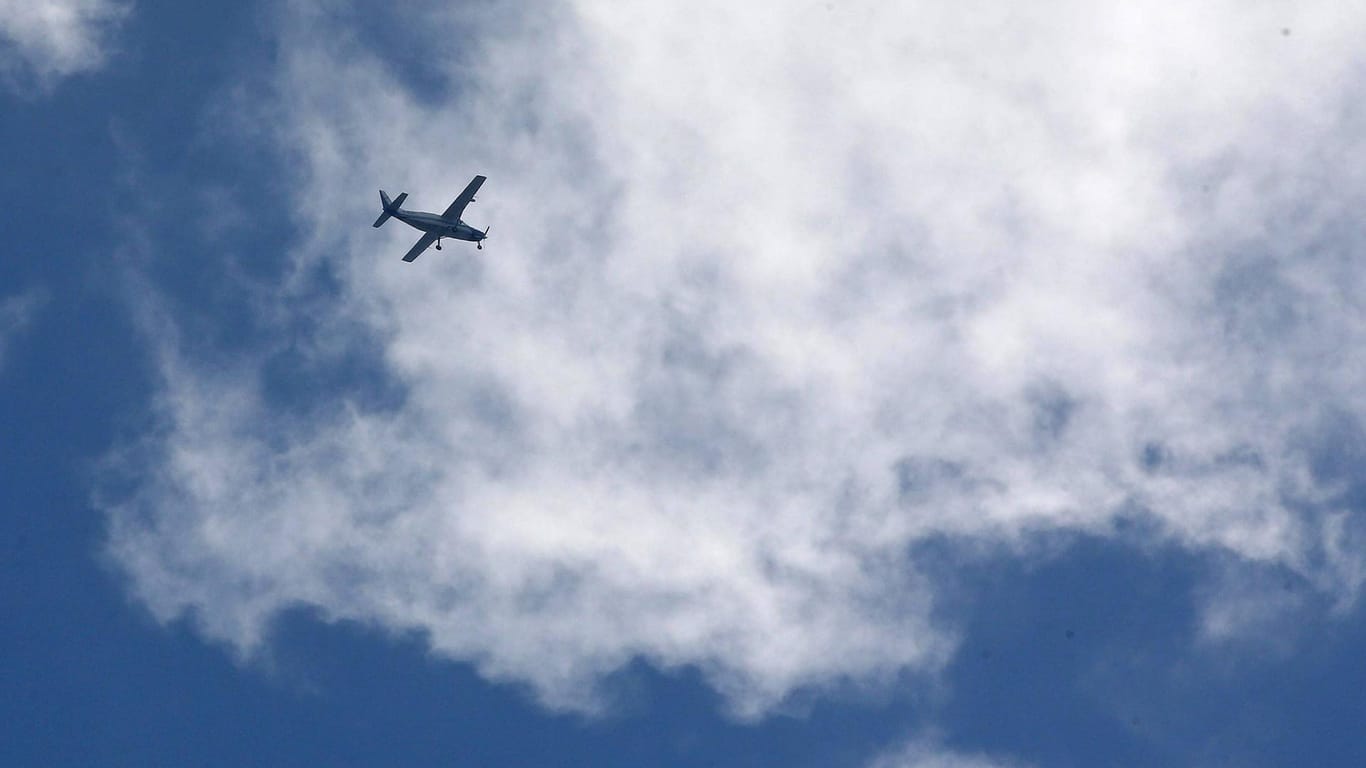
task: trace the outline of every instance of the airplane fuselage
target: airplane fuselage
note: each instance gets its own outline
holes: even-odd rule
[[[457,219],[452,220],[435,213],[408,211],[400,209],[390,214],[395,218],[421,231],[438,235],[443,238],[448,238],[469,241],[477,243],[485,239],[485,233]]]

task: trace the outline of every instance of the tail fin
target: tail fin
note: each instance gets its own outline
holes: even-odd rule
[[[407,196],[407,193],[402,193],[395,199],[391,201],[387,194],[382,190],[379,191],[383,210],[372,226],[377,228],[383,225],[390,217],[394,213],[398,211]]]

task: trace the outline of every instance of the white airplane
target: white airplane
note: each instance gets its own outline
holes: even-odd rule
[[[478,174],[442,214],[402,210],[401,206],[407,196],[407,192],[399,194],[392,202],[384,190],[379,190],[383,211],[373,225],[376,229],[384,224],[391,216],[423,232],[422,236],[402,259],[407,262],[413,261],[435,242],[437,250],[441,250],[441,239],[448,238],[475,242],[478,248],[482,250],[482,241],[487,238],[487,228],[482,232],[463,222],[460,218],[466,206],[474,200],[474,196],[487,177]]]

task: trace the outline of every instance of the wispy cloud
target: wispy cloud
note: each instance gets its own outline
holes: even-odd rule
[[[111,546],[138,596],[164,619],[192,612],[206,632],[250,652],[286,606],[426,633],[435,652],[474,662],[489,677],[529,682],[548,705],[591,708],[598,677],[639,656],[665,667],[696,664],[742,714],[759,714],[797,688],[937,667],[953,650],[954,630],[932,619],[935,588],[904,555],[922,537],[945,534],[1016,547],[1034,530],[1108,531],[1118,516],[1147,515],[1171,541],[1304,573],[1324,590],[1353,594],[1363,571],[1339,483],[1324,474],[1325,419],[1366,412],[1366,324],[1356,208],[1366,187],[1361,45],[1366,13],[1338,3],[1101,4],[1057,1],[1018,7],[994,3],[548,3],[534,10],[427,11],[422,27],[459,41],[456,57],[430,65],[454,84],[446,96],[413,89],[331,15],[290,17],[283,43],[274,139],[302,162],[298,276],[325,262],[340,279],[340,293],[308,327],[361,327],[384,341],[377,365],[407,391],[401,406],[370,410],[343,401],[301,417],[263,388],[260,354],[199,364],[163,337],[163,429],[154,436],[138,494],[111,508]],[[396,261],[414,235],[398,226],[370,230],[376,186],[411,192],[410,205],[439,211],[474,172],[490,178],[467,219],[493,228],[488,250],[434,250],[412,265]],[[280,289],[281,335],[291,333],[288,298],[298,282]]]
[[[59,78],[99,68],[106,59],[109,34],[128,13],[130,4],[113,0],[0,0],[0,66],[14,74],[17,69],[34,77],[41,83],[49,83]]]
[[[4,366],[7,347],[13,338],[27,329],[36,314],[47,301],[47,294],[43,291],[35,288],[0,298],[0,367]]]
[[[1015,760],[953,750],[930,738],[921,738],[880,755],[868,764],[867,768],[1026,768],[1026,764]]]

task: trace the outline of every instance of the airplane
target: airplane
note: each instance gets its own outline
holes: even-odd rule
[[[401,206],[408,195],[405,191],[392,200],[383,190],[379,191],[383,210],[372,226],[377,228],[383,225],[391,216],[423,232],[422,236],[403,258],[404,262],[412,262],[434,242],[437,250],[441,250],[441,239],[446,238],[476,242],[477,248],[482,249],[482,241],[487,238],[488,228],[481,232],[459,219],[466,206],[474,200],[474,196],[487,177],[477,174],[460,194],[442,214],[402,210]]]

